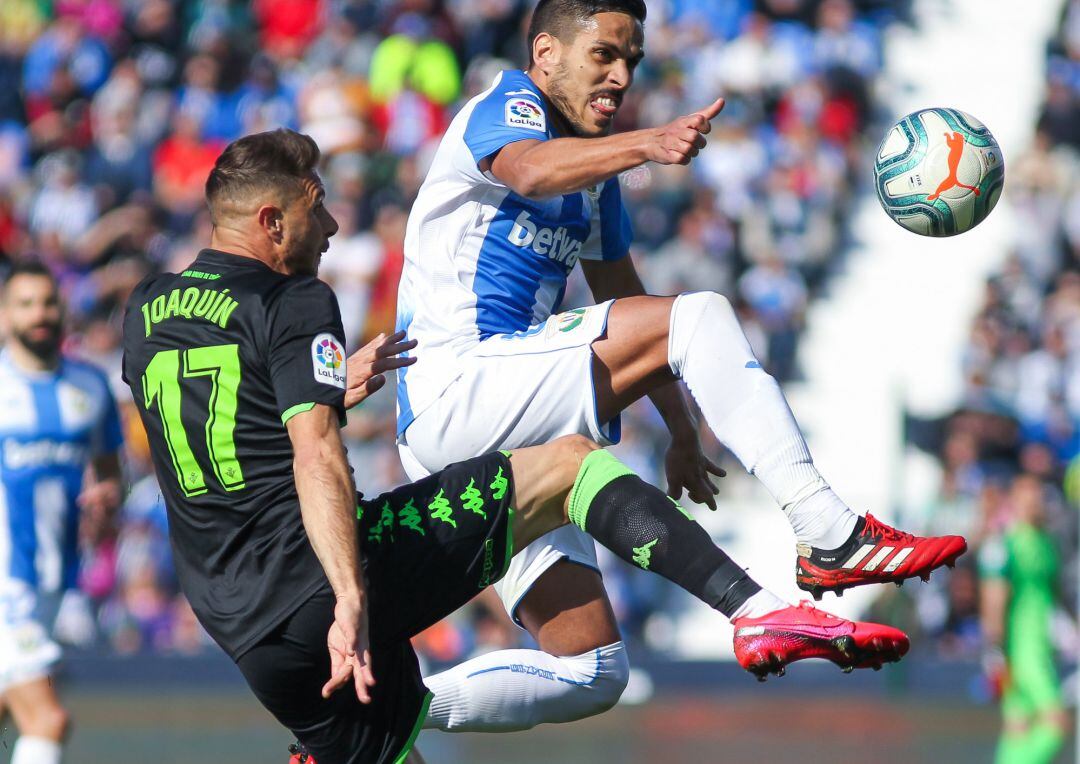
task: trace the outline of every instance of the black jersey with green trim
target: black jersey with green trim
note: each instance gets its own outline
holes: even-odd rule
[[[345,353],[339,308],[332,290],[317,278],[281,275],[255,259],[206,249],[182,273],[151,276],[137,286],[128,301],[123,330],[123,374],[145,426],[155,470],[165,501],[179,582],[202,625],[234,659],[262,638],[327,582],[304,529],[293,474],[293,451],[285,423],[291,416],[319,404],[331,406],[344,416]]]

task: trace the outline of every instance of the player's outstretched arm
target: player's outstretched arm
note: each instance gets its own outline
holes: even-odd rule
[[[359,701],[370,703],[369,687],[374,684],[368,640],[366,596],[360,564],[360,555],[354,520],[355,490],[340,434],[338,414],[333,407],[319,404],[290,418],[286,424],[294,452],[293,468],[304,528],[336,596],[335,619],[328,637],[332,674],[323,691],[325,697],[353,678]]]
[[[580,191],[603,182],[620,173],[649,161],[665,164],[688,164],[706,144],[705,136],[711,129],[710,121],[720,113],[725,103],[721,97],[703,110],[678,118],[665,126],[644,129],[597,138],[558,138],[551,140],[523,140],[507,144],[497,153],[480,163],[481,169],[487,170],[517,193],[528,198],[546,198]]]
[[[405,340],[406,332],[399,331],[389,336],[381,333],[347,359],[347,387],[345,399],[345,408],[352,408],[384,386],[386,372],[411,365],[416,362],[416,358],[400,355],[416,347],[416,340]]]

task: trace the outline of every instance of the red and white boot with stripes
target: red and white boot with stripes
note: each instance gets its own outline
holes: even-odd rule
[[[845,589],[867,584],[892,582],[899,586],[907,579],[919,577],[928,582],[932,571],[944,565],[952,567],[958,557],[968,549],[965,539],[959,536],[919,537],[895,529],[867,514],[857,522],[850,540],[835,550],[821,550],[802,543],[797,544],[797,564],[796,577],[799,588],[810,593],[816,600],[820,600],[824,592],[832,591],[840,596]]]

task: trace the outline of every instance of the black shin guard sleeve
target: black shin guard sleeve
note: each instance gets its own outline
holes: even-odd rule
[[[629,474],[614,479],[600,490],[589,505],[584,528],[593,538],[625,561],[665,577],[729,617],[750,597],[762,588],[722,551],[699,525],[664,493],[635,475]]]

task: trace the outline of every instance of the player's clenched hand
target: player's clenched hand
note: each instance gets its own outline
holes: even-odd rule
[[[78,507],[85,512],[104,515],[117,508],[121,501],[121,488],[118,480],[106,479],[87,484],[77,498]]]
[[[661,164],[688,164],[706,144],[705,135],[711,131],[711,120],[717,116],[723,108],[725,99],[719,98],[709,106],[692,114],[680,117],[668,124],[656,130],[649,148],[649,159]]]
[[[668,484],[668,495],[677,500],[681,497],[684,487],[691,501],[700,504],[705,504],[715,511],[716,507],[715,496],[719,491],[710,478],[710,473],[718,477],[726,477],[726,472],[708,459],[704,454],[696,437],[692,436],[683,438],[674,438],[665,458],[665,467]]]
[[[322,696],[326,698],[347,684],[351,677],[359,701],[366,704],[371,702],[370,689],[375,683],[369,646],[367,611],[362,602],[350,599],[338,599],[335,609],[335,619],[329,630],[327,642],[331,665],[331,676],[322,689]]]
[[[385,372],[411,365],[416,361],[416,357],[407,357],[399,355],[416,347],[416,340],[403,341],[406,335],[403,330],[388,336],[381,333],[349,357],[347,363],[347,386],[345,400],[345,408],[352,408],[385,385]]]
[[[122,490],[118,480],[107,479],[88,484],[78,496],[77,503],[82,512],[81,517],[80,535],[91,544],[97,543],[109,533],[112,523],[111,518],[121,502]]]

